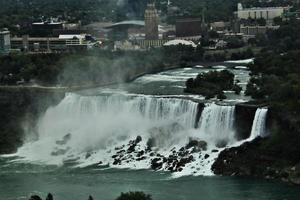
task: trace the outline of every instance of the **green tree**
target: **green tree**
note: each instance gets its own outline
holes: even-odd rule
[[[128,192],[126,193],[121,193],[121,195],[115,200],[152,200],[151,195],[147,194],[146,194],[143,192]]]

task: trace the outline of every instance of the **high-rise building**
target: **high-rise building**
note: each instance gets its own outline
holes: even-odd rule
[[[156,10],[154,1],[152,0],[150,0],[145,11],[145,28],[146,40],[158,40],[159,38],[158,27],[158,23],[159,19],[157,10]]]
[[[6,29],[2,30],[0,30],[0,54],[7,54],[9,53],[11,48],[10,37],[10,32]]]

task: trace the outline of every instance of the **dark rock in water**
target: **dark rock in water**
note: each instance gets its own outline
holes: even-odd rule
[[[136,141],[135,139],[135,144],[137,144],[142,141],[142,137],[141,136],[137,136]]]
[[[206,150],[207,148],[207,143],[204,141],[194,139],[190,139],[189,143],[186,145],[186,149],[191,149],[189,148],[195,147],[193,148],[197,151]]]
[[[31,196],[29,200],[42,200],[41,197],[37,196],[39,195],[34,195],[32,196]]]
[[[90,195],[88,199],[89,200],[94,200],[92,196]]]
[[[47,195],[46,200],[53,200],[53,195],[51,193],[47,193],[49,194]]]
[[[135,151],[135,149],[136,145],[134,144],[133,144],[127,149],[127,153],[131,153]]]
[[[145,152],[142,150],[143,151],[139,151],[137,154],[137,157],[139,157],[143,156]]]
[[[216,149],[214,149],[213,148],[212,153],[216,153],[220,151]]]
[[[91,155],[91,153],[87,152],[85,156],[85,159],[88,159]]]
[[[113,155],[112,158],[117,158],[119,156],[117,155]]]
[[[125,150],[121,150],[116,153],[118,154],[122,154],[126,152]]]
[[[147,150],[150,151],[152,147],[156,146],[155,145],[155,139],[153,138],[149,138],[146,145],[147,145]]]
[[[113,165],[120,165],[121,164],[121,160],[119,159],[115,159],[113,163]]]
[[[204,156],[205,159],[209,158],[209,156],[210,155],[206,154]]]
[[[155,154],[156,153],[152,152],[150,154],[151,157],[155,156]]]
[[[143,156],[136,159],[136,161],[139,161],[144,160],[148,157],[145,156]]]
[[[69,133],[65,135],[62,139],[63,140],[60,140],[56,141],[56,144],[59,145],[65,145],[71,138],[71,134]]]
[[[56,151],[52,152],[51,153],[52,156],[56,156],[63,155],[70,150],[70,147],[65,148],[67,149],[57,149]]]
[[[162,168],[163,163],[162,163],[160,158],[154,158],[151,162],[151,168],[154,170],[158,170]]]

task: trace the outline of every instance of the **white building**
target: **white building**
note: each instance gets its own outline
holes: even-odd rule
[[[5,29],[6,30],[1,31],[0,29],[0,54],[8,54],[10,52],[11,48],[10,37],[10,33],[9,31]]]
[[[282,17],[283,13],[287,10],[288,10],[288,7],[268,7],[262,8],[264,7],[247,8],[243,8],[242,4],[240,2],[238,5],[237,18],[240,19],[250,19],[248,18],[254,19],[258,19],[262,18],[268,21],[272,21],[274,18],[278,17]]]

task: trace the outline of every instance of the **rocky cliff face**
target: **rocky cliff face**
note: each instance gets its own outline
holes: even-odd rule
[[[37,120],[39,115],[46,111],[49,106],[57,104],[64,96],[64,92],[62,91],[53,90],[36,88],[24,88],[20,87],[12,88],[0,88],[0,130],[0,154],[4,154],[11,153],[15,152],[17,148],[21,145],[23,141],[24,131],[24,123],[26,122],[28,128],[32,128],[33,125],[36,119]]]
[[[237,104],[235,108],[235,129],[237,134],[237,138],[238,140],[242,140],[246,139],[250,136],[251,132],[252,125],[255,115],[255,113],[258,107],[257,105],[241,104]]]
[[[268,113],[267,124],[267,129],[271,135],[267,138],[258,138],[250,142],[246,142],[242,146],[227,149],[221,152],[215,163],[213,164],[212,169],[216,175],[235,176],[247,176],[271,179],[276,179],[295,184],[300,184],[300,148],[298,144],[300,140],[299,123],[294,117],[288,115],[292,113],[284,113],[281,111],[271,108]]]

